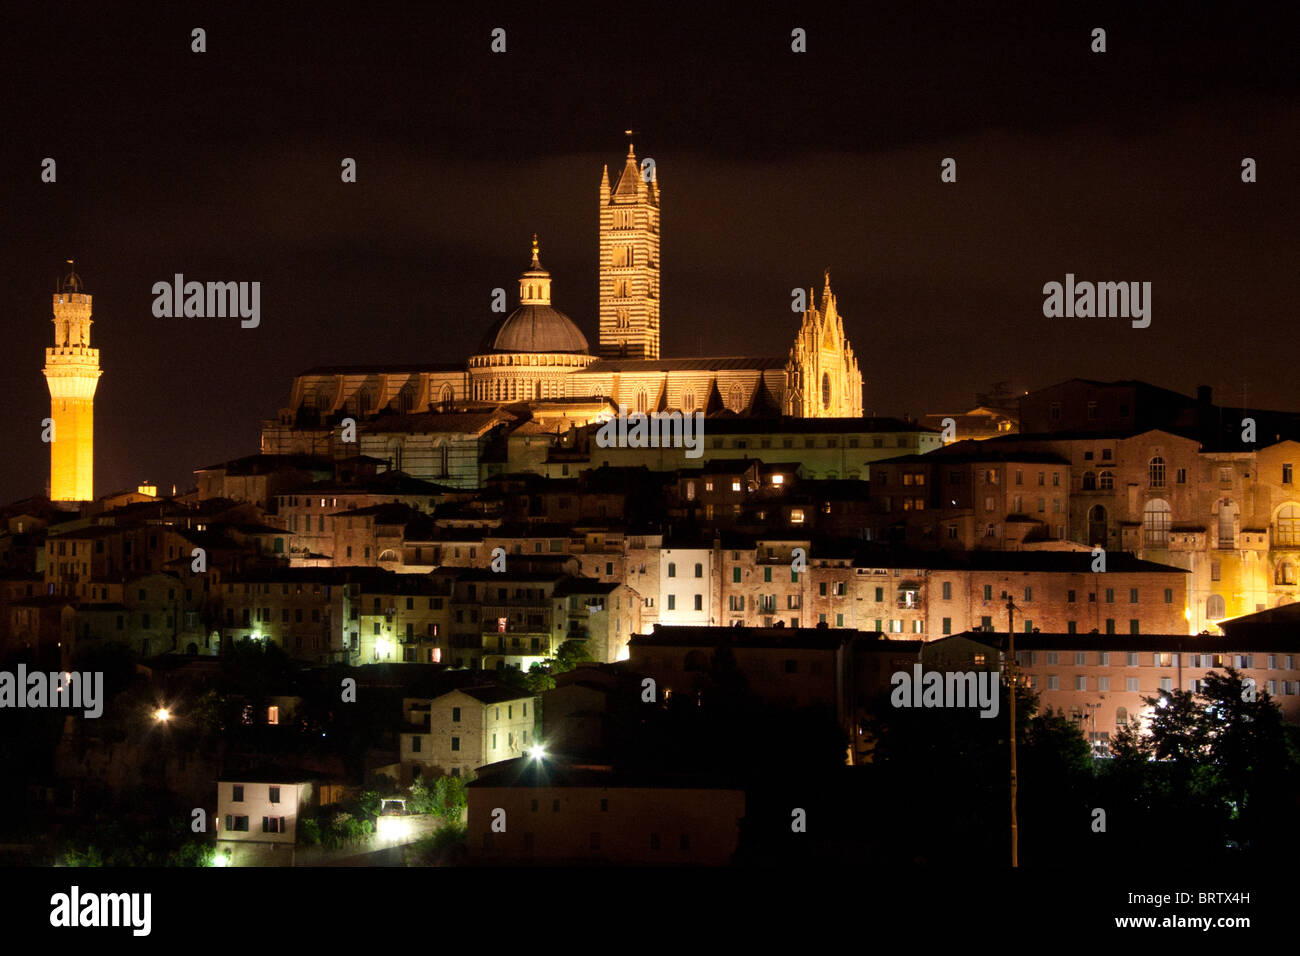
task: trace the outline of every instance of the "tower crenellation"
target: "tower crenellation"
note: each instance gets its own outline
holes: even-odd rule
[[[100,374],[99,350],[91,347],[93,297],[86,292],[82,280],[71,268],[73,261],[68,259],[69,273],[60,281],[52,299],[54,334],[54,346],[46,349],[45,375],[51,398],[51,417],[53,424],[49,496],[52,501],[84,501],[93,499],[93,400]]]

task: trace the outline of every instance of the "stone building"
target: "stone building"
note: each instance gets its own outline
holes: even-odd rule
[[[784,355],[752,357],[661,358],[660,350],[660,186],[652,165],[644,177],[631,146],[623,170],[611,188],[606,168],[600,187],[598,346],[594,353],[579,326],[552,302],[552,274],[541,265],[539,243],[534,235],[531,262],[519,279],[519,306],[493,322],[467,363],[313,368],[295,378],[287,408],[261,428],[263,453],[378,457],[415,476],[460,487],[475,487],[486,444],[536,418],[541,403],[567,403],[566,426],[581,425],[610,414],[610,403],[628,410],[809,418],[854,418],[862,416],[862,376],[826,273],[819,304],[811,292],[792,346]],[[355,437],[342,432],[349,418],[355,423]],[[499,407],[523,402],[514,412]],[[558,436],[557,422],[545,427]]]

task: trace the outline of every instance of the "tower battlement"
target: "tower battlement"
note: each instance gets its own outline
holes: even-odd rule
[[[93,305],[93,296],[84,292],[84,285],[77,273],[69,271],[52,298],[54,333],[54,346],[46,349],[45,375],[51,398],[51,419],[53,424],[49,496],[52,501],[84,501],[93,499],[93,399],[101,373],[99,349],[90,347]]]

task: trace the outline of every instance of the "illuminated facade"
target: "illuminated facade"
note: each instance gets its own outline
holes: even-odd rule
[[[635,413],[672,411],[753,417],[856,418],[863,414],[862,377],[827,277],[818,304],[812,290],[792,347],[779,355],[660,358],[660,188],[654,166],[641,167],[630,145],[624,167],[612,188],[606,166],[599,189],[598,342],[594,350],[576,323],[552,304],[552,275],[540,262],[537,236],[533,237],[532,262],[519,278],[519,304],[511,313],[495,319],[468,362],[452,364],[320,367],[296,376],[289,406],[262,428],[262,453],[344,454],[336,429],[345,416],[356,419],[363,453],[386,457],[402,468],[408,459],[382,450],[404,444],[415,420],[434,442],[444,442],[474,403],[496,405],[511,403],[546,403],[552,414],[567,407],[568,424],[585,424],[613,403]],[[422,477],[447,479],[446,471],[405,469]]]
[[[81,278],[71,270],[53,297],[54,347],[46,349],[45,375],[51,396],[52,433],[50,437],[51,461],[49,497],[52,501],[86,501],[93,499],[93,400],[101,370],[99,366],[99,350],[89,347],[93,296],[85,293]]]
[[[660,186],[653,162],[647,159],[644,171],[638,164],[633,147],[630,143],[623,171],[611,190],[608,167],[603,170],[600,187],[599,250],[600,307],[599,312],[599,351],[602,358],[658,359],[660,354]]]

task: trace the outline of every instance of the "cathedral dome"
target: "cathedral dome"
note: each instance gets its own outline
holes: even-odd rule
[[[548,304],[524,304],[493,324],[479,345],[478,354],[497,352],[540,353],[587,353],[589,342],[570,318]]]
[[[539,242],[533,234],[531,267],[520,276],[520,306],[503,318],[494,323],[481,342],[477,353],[481,355],[493,353],[588,353],[587,339],[569,317],[551,305],[551,276],[539,262]]]

